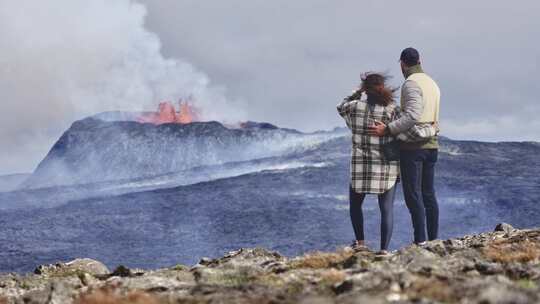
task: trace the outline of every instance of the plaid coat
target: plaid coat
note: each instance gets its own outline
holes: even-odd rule
[[[380,194],[385,192],[394,186],[398,179],[399,173],[399,161],[385,161],[382,151],[382,145],[395,139],[391,136],[386,136],[380,137],[368,135],[368,127],[373,124],[375,120],[385,123],[386,125],[397,118],[399,109],[395,103],[393,103],[385,107],[380,105],[370,104],[364,100],[355,100],[349,101],[346,99],[337,106],[338,112],[344,119],[352,134],[351,184],[352,188],[358,193],[367,193]]]

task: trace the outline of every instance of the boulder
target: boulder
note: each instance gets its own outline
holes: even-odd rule
[[[34,272],[36,274],[50,276],[65,276],[80,273],[87,273],[96,276],[101,275],[105,275],[109,273],[109,269],[102,263],[93,259],[85,258],[80,259],[76,259],[69,262],[64,263],[60,262],[55,264],[41,265],[36,268]]]
[[[501,223],[497,224],[494,230],[496,232],[503,232],[510,233],[517,229],[514,228],[514,227],[509,224],[505,223]]]

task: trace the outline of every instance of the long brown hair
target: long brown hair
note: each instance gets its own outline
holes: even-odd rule
[[[397,88],[390,87],[386,85],[388,80],[390,77],[381,73],[367,72],[361,76],[362,83],[362,87],[365,91],[367,96],[368,102],[378,104],[383,106],[387,106],[393,102],[394,102],[394,94],[397,90]]]

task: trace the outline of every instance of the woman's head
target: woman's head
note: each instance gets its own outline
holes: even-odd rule
[[[361,75],[362,85],[362,89],[366,94],[368,98],[368,102],[372,102],[384,106],[388,105],[394,101],[394,93],[397,89],[386,86],[386,83],[389,78],[388,76],[378,73],[369,72]]]

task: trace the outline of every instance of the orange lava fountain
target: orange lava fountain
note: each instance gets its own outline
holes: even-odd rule
[[[158,110],[157,112],[147,113],[140,116],[136,121],[143,123],[163,124],[168,123],[175,123],[186,124],[200,120],[200,111],[188,101],[179,100],[179,112],[177,112],[174,106],[171,102],[165,101],[159,103]]]

